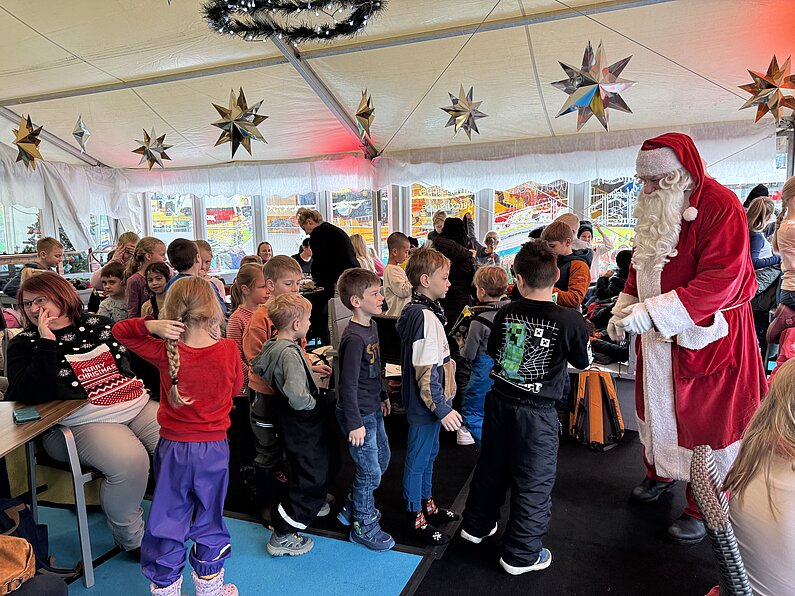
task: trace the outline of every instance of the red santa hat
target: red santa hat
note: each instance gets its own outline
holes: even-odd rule
[[[689,198],[690,206],[683,212],[683,220],[692,221],[696,219],[698,212],[698,206],[705,176],[704,163],[691,137],[682,133],[667,133],[645,141],[642,146],[636,161],[636,171],[638,176],[645,177],[652,177],[661,176],[683,168],[689,173],[694,183]]]

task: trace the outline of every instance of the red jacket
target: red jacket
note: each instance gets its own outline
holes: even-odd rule
[[[224,440],[230,423],[229,417],[233,396],[238,395],[244,383],[239,349],[233,340],[221,338],[211,346],[203,348],[192,348],[182,343],[178,343],[179,361],[178,384],[182,397],[193,401],[179,408],[173,408],[168,399],[171,383],[165,340],[149,335],[142,317],[119,321],[112,329],[113,334],[121,343],[144,359],[158,367],[160,374],[160,391],[161,397],[158,415],[161,436],[169,440],[183,442],[207,442]]]

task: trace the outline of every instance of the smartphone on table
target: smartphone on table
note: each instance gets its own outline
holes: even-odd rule
[[[13,414],[14,422],[17,424],[23,424],[29,422],[35,421],[41,419],[41,415],[35,407],[28,407],[14,410]]]

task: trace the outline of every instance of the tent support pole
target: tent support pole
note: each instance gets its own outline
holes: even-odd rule
[[[358,125],[322,80],[302,57],[296,48],[291,46],[283,40],[273,36],[271,40],[282,53],[288,61],[316,94],[345,129],[358,142],[368,159],[374,159],[379,153],[366,136],[363,140],[359,134]]]

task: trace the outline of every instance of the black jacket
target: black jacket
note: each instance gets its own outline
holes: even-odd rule
[[[564,290],[568,289],[569,285],[569,275],[571,262],[575,260],[580,260],[586,263],[589,269],[595,253],[589,249],[578,249],[573,251],[571,255],[562,255],[558,256],[557,262],[560,273],[560,279],[554,284],[556,288]]]
[[[465,306],[471,304],[471,291],[475,269],[473,256],[464,246],[449,238],[440,235],[433,241],[433,248],[445,255],[451,262],[449,278],[451,285],[445,298],[441,300],[448,323],[452,324],[457,318]]]
[[[313,278],[318,286],[331,291],[342,273],[347,269],[359,267],[350,238],[343,230],[327,222],[323,222],[312,230],[310,237],[310,245],[313,254],[311,269]]]

